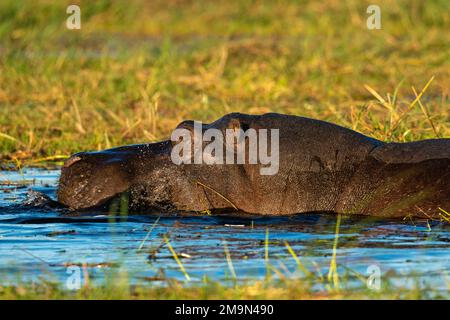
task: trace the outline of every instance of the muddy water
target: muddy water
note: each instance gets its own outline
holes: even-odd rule
[[[265,244],[266,230],[269,234],[269,263],[282,274],[291,277],[303,277],[285,245],[286,240],[298,255],[305,266],[315,273],[318,278],[321,273],[326,276],[329,267],[335,237],[336,215],[303,215],[287,218],[187,216],[161,217],[155,215],[118,217],[111,217],[99,212],[86,215],[67,215],[49,208],[39,206],[40,202],[35,199],[30,200],[29,191],[34,190],[54,199],[59,170],[26,169],[21,172],[13,171],[0,171],[0,284],[13,284],[47,278],[65,283],[73,271],[68,270],[68,266],[85,264],[91,281],[101,283],[110,272],[125,269],[132,283],[164,284],[161,279],[173,278],[184,280],[184,276],[164,241],[165,234],[180,258],[188,274],[193,281],[200,281],[204,276],[227,283],[231,273],[224,250],[226,242],[237,278],[241,281],[264,278],[266,274]],[[388,277],[394,286],[407,287],[418,283],[448,295],[450,263],[450,226],[441,222],[386,220],[356,217],[342,217],[337,248],[338,271],[341,275],[358,273],[366,278],[372,272],[380,271],[382,284]],[[364,278],[355,278],[346,285],[362,285]]]

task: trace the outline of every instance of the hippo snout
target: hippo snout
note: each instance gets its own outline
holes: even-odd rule
[[[125,159],[121,158],[119,154],[111,154],[99,152],[85,152],[75,154],[68,159],[62,167],[57,194],[58,202],[74,210],[85,209],[100,206],[115,196],[126,190],[129,186],[130,178],[128,172],[124,163]]]
[[[76,153],[67,159],[61,170],[61,174],[57,194],[58,202],[74,210],[102,207],[112,199],[129,190],[131,186],[141,181],[152,180],[151,176],[153,171],[160,172],[167,164],[167,156],[170,152],[171,145],[170,140],[156,143],[132,145],[114,148],[100,151]]]

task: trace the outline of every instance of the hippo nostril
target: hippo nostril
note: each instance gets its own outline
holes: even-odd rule
[[[80,157],[78,156],[73,156],[67,160],[64,164],[64,168],[68,168],[69,167],[83,158]]]

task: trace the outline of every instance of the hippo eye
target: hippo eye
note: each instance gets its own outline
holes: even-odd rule
[[[69,167],[80,160],[81,160],[81,157],[75,156],[70,158],[64,163],[64,167],[67,168]]]

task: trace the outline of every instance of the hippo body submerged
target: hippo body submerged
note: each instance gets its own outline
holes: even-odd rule
[[[259,172],[263,164],[175,164],[171,158],[171,152],[176,142],[169,140],[156,143],[126,146],[95,152],[78,153],[69,158],[62,169],[58,192],[58,201],[74,210],[105,206],[120,195],[126,193],[129,198],[130,212],[164,212],[218,210],[239,210],[250,214],[273,215],[286,215],[315,212],[329,212],[387,217],[415,216],[425,218],[438,217],[441,208],[448,210],[450,206],[450,139],[436,139],[405,143],[386,143],[333,124],[308,118],[271,113],[259,116],[234,113],[225,116],[210,124],[203,125],[203,130],[213,128],[223,132],[230,128],[239,128],[243,130],[279,129],[279,167],[277,173],[272,175],[263,175]],[[194,121],[185,121],[177,127],[193,131]]]

